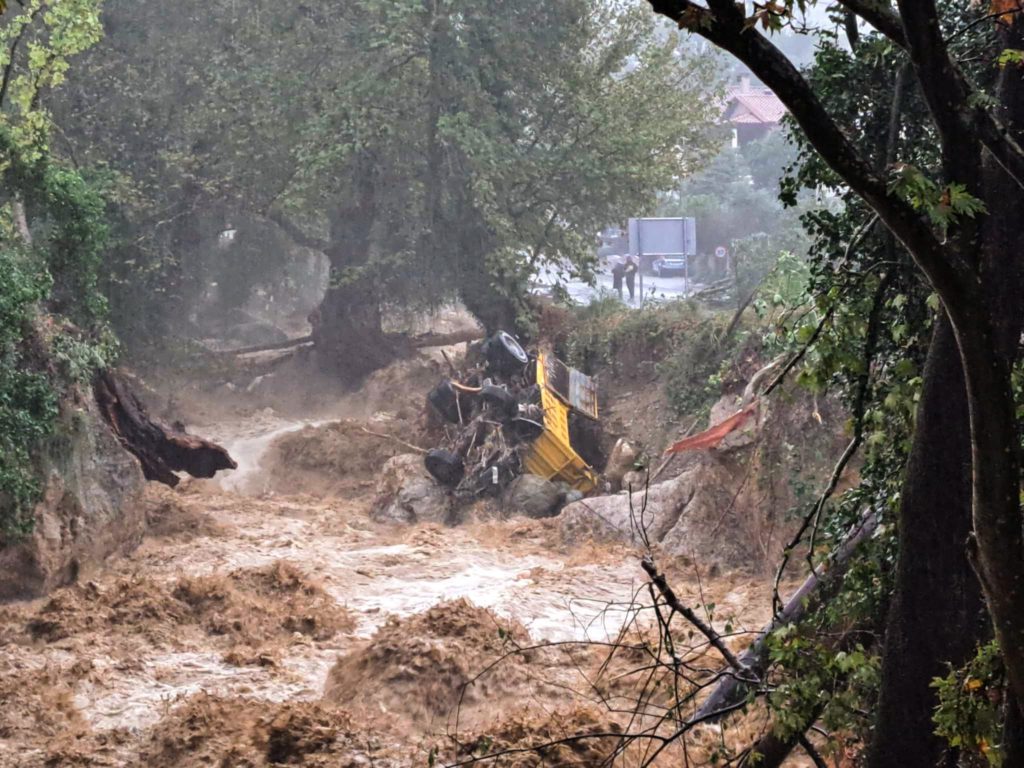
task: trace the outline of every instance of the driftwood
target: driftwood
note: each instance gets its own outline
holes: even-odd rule
[[[237,468],[237,464],[223,447],[213,442],[167,425],[151,418],[143,405],[120,376],[108,369],[97,375],[94,384],[94,395],[101,413],[122,445],[140,461],[146,480],[155,480],[173,487],[180,481],[174,471],[184,471],[195,477],[210,478],[219,470]]]
[[[443,334],[427,333],[406,339],[412,348],[422,348],[454,345],[459,343],[476,341],[482,337],[480,331],[473,330]],[[312,333],[304,336],[281,341],[227,350],[218,351],[214,354],[225,357],[238,356],[277,350],[284,350],[316,342]]]
[[[835,587],[844,573],[852,555],[859,545],[873,534],[879,524],[874,511],[869,511],[838,548],[831,559],[829,568],[811,573],[778,614],[764,627],[755,640],[738,659],[741,668],[757,678],[763,678],[768,660],[767,639],[771,633],[780,627],[800,620],[806,613],[811,604],[820,602],[823,598],[821,591],[824,586]],[[696,719],[711,718],[715,712],[728,710],[730,706],[739,702],[747,695],[746,681],[735,674],[723,678],[697,711]]]
[[[238,356],[262,352],[288,349],[312,342],[314,337],[310,334],[301,337],[293,338],[282,341],[268,343],[233,349],[217,351],[215,354],[223,356]]]
[[[421,348],[447,346],[468,342],[476,341],[482,338],[482,333],[478,330],[465,330],[445,334],[429,333],[422,334],[411,338],[410,341],[412,346],[417,349]]]

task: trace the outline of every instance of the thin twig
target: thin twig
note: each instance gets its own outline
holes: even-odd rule
[[[663,574],[659,572],[651,556],[647,555],[641,561],[641,566],[651,579],[669,606],[675,611],[681,614],[702,633],[735,671],[745,676],[749,673],[749,668],[741,663],[731,650],[726,646],[721,637],[711,626],[706,623],[691,609],[683,604],[674,592]]]
[[[790,371],[797,365],[816,342],[825,326],[831,318],[835,311],[838,303],[833,303],[826,312],[812,334],[810,338],[790,360],[762,393],[762,396],[766,396],[776,389],[784,380]],[[878,221],[878,214],[874,214],[856,230],[848,243],[844,253],[843,262],[847,261],[852,250],[867,233],[872,226]]]
[[[407,442],[393,435],[370,430],[365,427],[360,427],[361,431],[367,434],[377,437],[391,440],[410,449],[422,454],[428,453],[427,449],[421,447]]]

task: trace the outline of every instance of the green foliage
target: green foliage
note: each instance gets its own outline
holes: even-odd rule
[[[18,146],[25,162],[32,163],[46,156],[50,125],[49,113],[40,105],[43,94],[65,82],[70,63],[69,59],[94,45],[102,35],[100,16],[101,0],[62,0],[58,2],[43,0],[27,0],[16,15],[6,17],[0,28],[0,67],[4,68],[4,110],[0,111],[0,127],[8,129],[14,144]]]
[[[788,625],[774,632],[769,639],[769,653],[772,663],[786,668],[788,674],[775,688],[768,699],[775,718],[775,732],[784,739],[803,733],[807,721],[815,710],[823,708],[820,717],[825,727],[829,729],[845,726],[853,715],[868,705],[879,682],[880,659],[860,645],[844,650],[835,650],[820,642],[812,633],[793,625]]]
[[[917,168],[911,165],[903,164],[895,167],[890,184],[890,190],[904,197],[916,208],[925,212],[929,218],[942,232],[944,238],[950,226],[961,217],[973,218],[986,210],[984,203],[968,193],[962,184],[952,183],[943,187],[931,180]]]
[[[65,0],[59,3],[31,0],[0,28],[5,99],[0,110],[0,173],[6,193],[0,212],[0,544],[17,538],[32,529],[32,507],[40,493],[38,450],[43,440],[53,433],[61,398],[71,387],[87,384],[96,368],[108,363],[116,348],[104,324],[105,303],[98,289],[101,257],[107,235],[103,199],[84,176],[53,158],[48,143],[51,128],[50,115],[41,104],[43,95],[64,81],[71,58],[100,39],[99,4],[96,0]]]
[[[1024,65],[1024,51],[1018,49],[1006,48],[1001,51],[996,61],[998,67],[1003,68],[1010,66],[1019,66]]]
[[[40,491],[31,452],[51,430],[57,412],[56,395],[45,372],[31,370],[22,340],[31,335],[31,327],[38,303],[44,299],[50,287],[50,281],[46,272],[35,267],[15,250],[0,249],[0,540],[12,538],[28,531],[32,523],[28,513]]]
[[[172,14],[153,0],[107,0],[107,18],[113,45],[96,50],[74,77],[67,102],[56,103],[77,156],[109,160],[121,187],[111,288],[117,325],[135,328],[157,317],[187,333],[196,332],[185,320],[215,300],[236,304],[259,285],[275,291],[283,262],[295,257],[295,243],[280,245],[262,229],[250,248],[217,249],[216,237],[227,226],[253,231],[269,217],[288,222],[306,238],[324,240],[333,267],[363,298],[388,310],[436,306],[460,293],[475,308],[504,304],[529,325],[528,280],[543,266],[585,278],[593,271],[593,234],[608,223],[651,210],[655,194],[700,166],[719,144],[717,63],[713,56],[679,53],[648,12],[613,2],[515,0],[498,13],[479,0],[408,4],[399,0],[360,0],[351,3],[185,2]],[[354,246],[358,226],[368,227],[369,247]],[[147,308],[132,303],[140,293],[152,298]]]
[[[763,340],[770,351],[786,356],[803,353],[794,373],[799,383],[817,394],[839,395],[850,410],[849,437],[861,436],[859,485],[825,504],[816,526],[814,552],[800,547],[791,554],[818,562],[842,540],[867,508],[875,511],[882,523],[872,540],[859,548],[837,594],[815,608],[802,623],[771,638],[774,690],[768,702],[782,733],[805,727],[807,718],[824,705],[820,718],[825,728],[863,743],[871,738],[871,713],[880,686],[877,648],[870,646],[891,594],[897,547],[893,514],[899,500],[921,387],[921,372],[937,305],[919,280],[905,252],[796,131],[791,131],[799,154],[782,186],[782,200],[796,206],[810,192],[827,200],[827,205],[804,208],[800,218],[810,240],[807,260],[783,257],[765,280],[753,306],[769,325]],[[893,191],[912,201],[941,229],[950,232],[981,210],[963,189],[942,183],[927,108],[916,92],[907,95],[894,146],[886,146],[895,74],[905,65],[904,54],[875,34],[863,35],[854,52],[825,35],[808,78],[817,96],[862,152],[893,174]],[[834,647],[835,627],[865,626],[861,646]],[[810,501],[793,511],[802,517],[812,511]]]
[[[695,303],[679,301],[636,309],[624,306],[617,298],[606,298],[574,310],[571,327],[562,352],[571,364],[592,374],[605,367],[621,373],[646,361],[655,361],[658,377],[663,381],[668,402],[675,415],[699,414],[707,409],[720,394],[720,369],[727,364],[742,342],[742,334],[724,340],[724,332],[732,314],[701,309]]]
[[[975,657],[962,669],[951,669],[947,677],[934,679],[933,686],[938,692],[939,705],[934,714],[936,733],[945,738],[951,746],[962,750],[962,764],[966,766],[990,766],[1000,768],[1004,765],[1004,754],[1001,746],[1003,713],[1007,690],[1005,672],[997,643],[993,641],[979,648]]]
[[[14,220],[13,205],[6,206],[0,229],[0,534],[7,538],[25,533],[30,525],[29,511],[39,492],[34,452],[42,439],[52,431],[60,395],[72,386],[87,386],[95,370],[108,364],[116,355],[116,343],[103,321],[105,304],[97,287],[97,270],[105,232],[100,206],[80,175],[51,163],[45,155],[28,169],[21,165],[12,146],[5,146],[10,162],[4,179],[20,190],[33,225],[33,245],[27,246]],[[78,322],[77,326],[68,324],[61,316]]]

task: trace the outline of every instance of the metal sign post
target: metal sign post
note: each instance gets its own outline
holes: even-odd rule
[[[684,279],[683,296],[685,300],[689,295],[690,284],[689,275],[689,254],[687,251],[684,255]],[[686,230],[687,228],[685,219],[681,219],[680,222],[682,229],[682,240],[684,244],[684,249],[685,251],[686,235]]]
[[[643,261],[643,255],[642,234],[641,236],[642,227],[638,226],[637,231],[637,244],[638,248],[637,261],[637,271],[638,275],[640,300],[639,304],[642,308],[644,302]]]

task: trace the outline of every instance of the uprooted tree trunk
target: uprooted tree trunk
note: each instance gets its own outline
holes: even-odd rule
[[[117,438],[125,448],[139,459],[145,478],[174,487],[180,482],[174,471],[184,471],[195,477],[210,478],[219,470],[236,468],[237,464],[220,445],[169,426],[151,418],[146,409],[122,378],[116,373],[108,369],[96,375],[93,390],[98,407]]]

